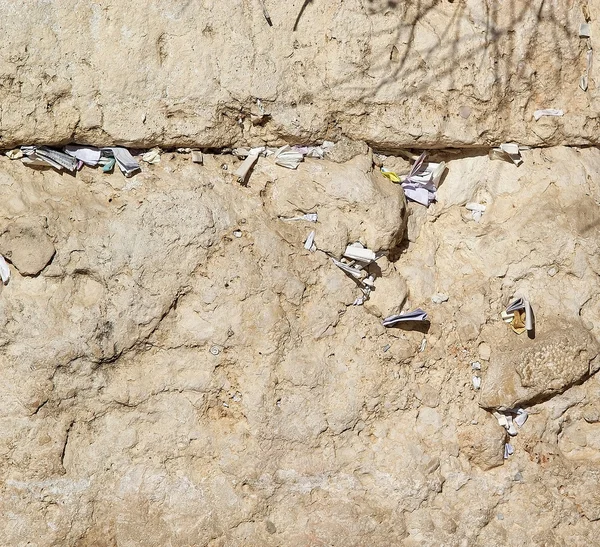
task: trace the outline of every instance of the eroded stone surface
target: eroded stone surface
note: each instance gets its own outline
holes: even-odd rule
[[[206,2],[200,0],[143,6],[120,0],[99,3],[70,0],[48,3],[2,1],[0,30],[5,39],[0,56],[0,148],[33,142],[46,144],[74,142],[111,145],[119,143],[144,146],[197,145],[207,147],[289,140],[306,142],[347,137],[386,148],[407,147],[481,146],[513,139],[523,144],[598,143],[598,93],[595,83],[597,66],[592,66],[587,93],[579,88],[589,44],[597,49],[599,1],[511,0],[509,7],[473,0],[459,2],[366,0],[265,1],[273,26],[266,22],[259,1]],[[591,15],[591,40],[580,39],[578,32],[586,5]],[[541,108],[563,108],[565,117],[533,119],[534,111]]]
[[[449,161],[449,171],[430,210],[403,202],[398,187],[381,179],[364,155],[341,165],[310,159],[292,173],[261,157],[246,188],[232,181],[238,159],[205,154],[205,167],[190,163],[189,156],[168,154],[131,180],[85,168],[71,178],[0,159],[0,216],[4,227],[19,217],[44,218],[57,253],[36,278],[17,272],[0,292],[0,479],[0,510],[6,517],[0,529],[0,544],[83,545],[161,545],[447,545],[594,544],[600,532],[596,499],[600,381],[597,374],[528,409],[530,418],[511,441],[516,453],[500,466],[505,432],[481,407],[471,379],[476,372],[485,381],[501,353],[526,351],[529,340],[512,332],[499,315],[516,291],[526,292],[535,309],[540,342],[557,315],[564,324],[584,324],[582,332],[600,335],[597,279],[600,272],[598,226],[592,223],[600,196],[595,174],[600,171],[600,153],[594,149],[526,150],[521,168],[476,154]],[[376,300],[364,307],[353,306],[357,286],[328,260],[354,238],[391,253],[381,261]],[[428,330],[384,329],[380,315],[405,300],[403,310],[421,306],[431,314]],[[306,213],[317,208],[319,223],[286,223],[278,217]],[[488,205],[480,223],[473,222],[463,205],[474,200]],[[319,249],[312,254],[302,246],[307,233],[314,228]],[[396,247],[408,213],[410,242]],[[433,305],[431,296],[440,293],[449,296],[444,305]],[[481,360],[482,343],[489,345],[490,361]],[[591,222],[574,220],[580,207]]]
[[[4,232],[0,236],[0,252],[12,262],[22,275],[31,276],[39,274],[51,261],[55,253],[55,248],[45,229],[46,220],[27,217],[22,217],[9,224]]]
[[[507,435],[505,430],[498,426],[497,422],[492,415],[483,410],[478,416],[476,423],[463,425],[459,433],[459,441],[461,450],[469,459],[472,463],[485,470],[500,466],[504,463],[504,446],[507,441]]]
[[[561,392],[591,373],[590,365],[600,352],[598,344],[581,323],[573,323],[550,321],[537,327],[535,340],[524,342],[519,349],[496,355],[490,363],[483,383],[480,403],[484,408],[507,409],[514,408]]]

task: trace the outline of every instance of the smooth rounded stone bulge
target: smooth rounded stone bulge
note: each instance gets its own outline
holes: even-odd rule
[[[41,223],[35,219],[19,219],[9,225],[5,232],[0,237],[0,252],[8,258],[22,276],[34,276],[40,273],[51,261],[55,253],[55,248]]]

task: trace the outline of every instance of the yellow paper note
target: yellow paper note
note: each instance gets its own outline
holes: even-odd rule
[[[514,317],[510,325],[512,330],[518,334],[522,334],[526,330],[525,325],[525,310],[516,310],[514,313]]]
[[[386,168],[382,168],[381,171],[382,175],[387,178],[393,182],[399,183],[401,180],[399,176],[394,172],[386,170],[383,170]]]

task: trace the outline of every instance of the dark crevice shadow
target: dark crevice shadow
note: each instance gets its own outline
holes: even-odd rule
[[[430,329],[431,325],[430,321],[403,321],[395,325],[387,327],[386,328],[390,329],[394,329],[401,330],[409,332],[419,332],[423,334],[428,334]]]

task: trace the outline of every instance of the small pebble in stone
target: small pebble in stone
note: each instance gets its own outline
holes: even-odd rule
[[[558,272],[558,268],[554,266],[547,271],[547,273],[550,277],[554,277]]]
[[[210,353],[215,356],[219,354],[220,352],[219,348],[216,346],[212,346],[210,349]]]
[[[448,301],[449,297],[445,294],[437,293],[431,297],[432,302],[436,304],[440,304],[444,302]]]
[[[484,342],[479,345],[478,349],[479,355],[482,360],[489,361],[491,354],[491,347],[486,343]]]
[[[472,370],[481,370],[481,363],[477,361],[471,364],[472,368]]]
[[[235,230],[233,233],[233,235],[237,238],[241,238],[242,236],[242,232],[239,230]]]
[[[470,107],[465,105],[465,106],[460,107],[459,112],[459,114],[462,118],[467,119],[471,114],[471,109]]]
[[[473,386],[475,390],[479,390],[481,385],[481,378],[477,377],[478,376],[473,376],[472,378]]]
[[[386,352],[390,349],[391,345],[389,344],[387,344],[382,348],[384,352]]]

